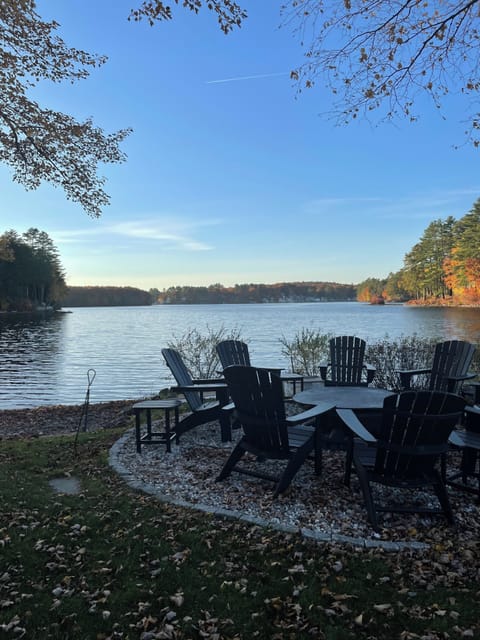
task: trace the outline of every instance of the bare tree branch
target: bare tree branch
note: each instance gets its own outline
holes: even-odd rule
[[[389,119],[402,115],[412,120],[417,119],[416,102],[421,93],[429,95],[438,109],[442,107],[443,97],[452,92],[462,92],[470,106],[470,124],[466,132],[467,138],[477,147],[480,142],[477,132],[480,57],[479,8],[480,0],[346,0],[335,2],[331,0],[292,0],[282,7],[283,20],[292,26],[304,44],[307,34],[311,34],[305,52],[306,61],[290,74],[300,92],[321,80],[330,88],[334,95],[333,107],[326,111],[343,123],[376,111],[379,119]]]

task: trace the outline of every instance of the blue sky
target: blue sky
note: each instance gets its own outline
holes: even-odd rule
[[[467,146],[452,147],[463,142],[463,103],[452,95],[443,117],[426,101],[421,120],[414,125],[404,121],[377,126],[364,120],[341,128],[320,114],[328,109],[332,96],[320,85],[297,97],[288,72],[302,62],[302,48],[290,28],[281,26],[280,0],[244,1],[250,16],[241,29],[225,37],[208,10],[196,16],[176,7],[174,21],[151,27],[126,21],[135,0],[39,0],[40,15],[60,21],[60,32],[69,45],[109,56],[109,61],[77,85],[41,85],[37,90],[40,102],[83,118],[90,117],[108,132],[130,126],[134,131],[122,145],[129,158],[125,164],[101,167],[112,202],[99,220],[88,217],[79,206],[66,200],[62,192],[47,185],[29,193],[11,181],[9,168],[0,166],[3,231],[12,228],[22,232],[33,226],[47,232],[57,245],[70,285],[129,285],[143,288],[188,285],[319,280],[356,283],[368,277],[383,277],[402,266],[403,258],[433,219],[465,215],[480,195],[479,152]]]

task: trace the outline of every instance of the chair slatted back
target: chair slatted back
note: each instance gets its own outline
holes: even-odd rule
[[[282,383],[278,375],[270,370],[240,365],[234,365],[224,369],[224,374],[229,390],[230,396],[235,406],[236,416],[241,424],[244,432],[245,437],[252,446],[263,451],[278,452],[283,455],[289,451],[288,429],[286,421]]]
[[[381,432],[379,437],[374,472],[386,479],[415,478],[431,473],[441,454],[447,451],[449,436],[456,424],[460,423],[465,405],[465,400],[459,396],[445,392],[433,391],[408,391],[385,398],[384,402]]]
[[[247,343],[237,340],[227,340],[220,342],[216,346],[216,350],[223,370],[229,366],[236,365],[251,366],[248,347]]]
[[[339,336],[330,339],[330,361],[331,379],[325,382],[325,384],[342,385],[359,385],[363,383],[362,376],[364,369],[364,358],[366,345],[365,341],[357,337],[351,336]]]
[[[162,353],[167,365],[176,381],[178,386],[188,386],[193,385],[193,380],[179,352],[174,349],[168,348],[162,349]],[[201,398],[199,393],[194,391],[185,391],[183,392],[191,411],[196,411],[202,404]]]
[[[429,390],[439,390],[448,391],[453,393],[457,392],[462,383],[448,382],[448,376],[461,376],[467,374],[472,361],[475,350],[475,346],[469,342],[453,340],[443,342],[436,345],[432,365],[429,384]]]

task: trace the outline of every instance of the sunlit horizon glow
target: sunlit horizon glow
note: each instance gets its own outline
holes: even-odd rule
[[[122,145],[129,158],[125,164],[102,167],[111,201],[100,219],[89,218],[78,205],[66,200],[62,191],[46,185],[28,192],[12,181],[10,169],[0,164],[3,231],[14,229],[21,233],[33,226],[47,232],[56,245],[70,286],[134,286],[145,290],[172,286],[323,281],[354,285],[369,277],[384,277],[402,267],[403,259],[434,219],[464,216],[479,196],[478,151],[467,146],[453,147],[463,141],[461,97],[450,95],[443,118],[428,101],[417,124],[402,120],[377,126],[364,119],[342,128],[318,114],[328,109],[330,96],[321,84],[297,96],[287,71],[302,62],[303,50],[288,27],[280,29],[279,3],[272,0],[256,3],[246,0],[249,17],[242,28],[226,37],[216,26],[215,17],[203,10],[197,17],[179,9],[172,21],[151,28],[145,23],[129,23],[126,19],[132,6],[125,0],[113,3],[66,3],[60,0],[38,0],[37,11],[47,19],[55,18],[61,25],[59,34],[72,46],[107,55],[108,62],[76,85],[40,85],[35,92],[40,104],[69,112],[80,118],[90,117],[108,132],[132,126],[133,132]]]

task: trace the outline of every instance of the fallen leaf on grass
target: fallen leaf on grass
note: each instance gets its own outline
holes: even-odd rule
[[[177,593],[172,596],[170,596],[170,600],[174,605],[179,607],[183,605],[184,603],[184,598],[183,593]]]

